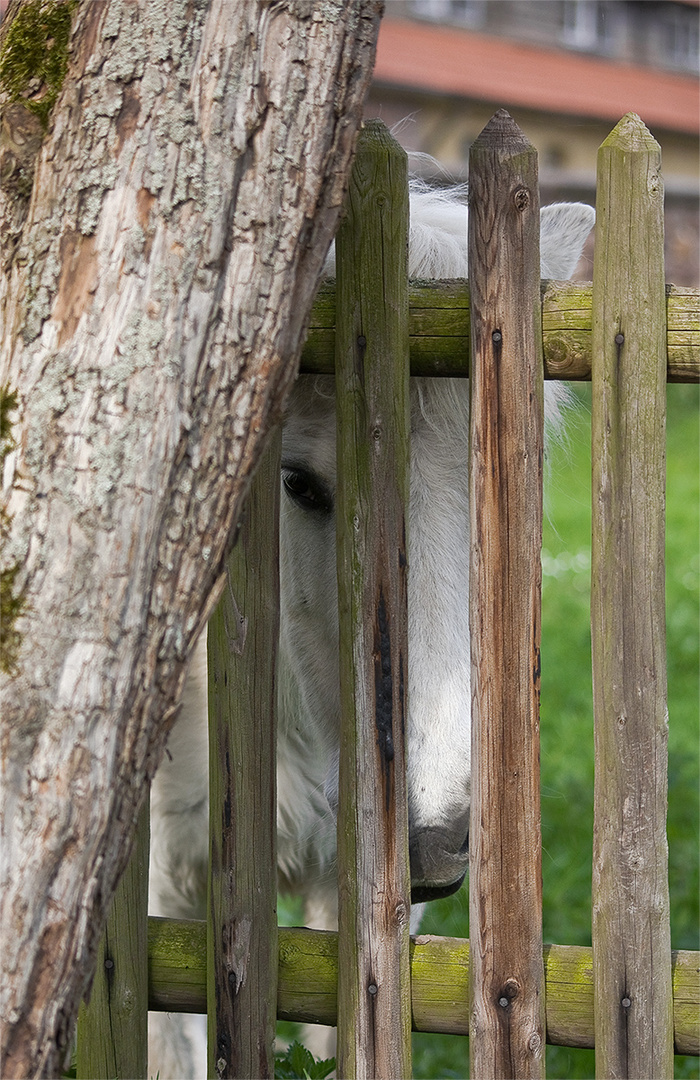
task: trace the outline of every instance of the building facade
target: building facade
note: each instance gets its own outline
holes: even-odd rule
[[[375,76],[365,114],[382,117],[407,149],[432,156],[437,166],[418,156],[411,165],[438,182],[467,179],[469,147],[496,109],[506,107],[538,150],[543,202],[564,198],[594,202],[597,149],[615,124],[628,110],[639,114],[660,143],[666,195],[667,281],[698,287],[700,283],[699,150],[700,96],[698,89],[700,7],[697,1],[653,0],[388,0],[380,33]]]

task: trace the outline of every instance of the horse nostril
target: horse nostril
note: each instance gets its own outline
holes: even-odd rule
[[[439,895],[448,895],[457,889],[464,878],[468,863],[468,829],[463,819],[451,827],[428,827],[418,830],[411,835],[409,845],[412,888],[414,901],[419,894],[425,899],[435,898]]]
[[[420,886],[412,887],[411,892],[411,904],[414,905],[445,898],[452,895],[459,890],[463,883],[466,876],[466,872],[461,877],[451,884],[441,887]]]

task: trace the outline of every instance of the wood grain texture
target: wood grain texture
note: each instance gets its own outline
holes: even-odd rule
[[[601,146],[598,159],[598,190],[593,292],[592,475],[592,560],[591,613],[595,751],[592,933],[594,963],[597,1075],[616,1078],[673,1077],[673,1024],[667,842],[666,838],[668,717],[666,691],[664,558],[666,325],[663,250],[663,192],[659,147],[639,118],[628,113]]]
[[[179,920],[153,916],[148,916],[148,965],[149,1009],[177,1012],[207,1013],[207,923],[203,920]]]
[[[111,1080],[115,1077],[128,1077],[134,1080],[147,1080],[148,945],[149,800],[142,807],[131,857],[115,893],[104,935],[98,950],[98,960],[88,1002],[81,1005],[78,1023],[77,1080]]]
[[[341,718],[340,749],[340,802],[338,815],[339,983],[338,1072],[342,1077],[407,1077],[411,1076],[409,937],[410,886],[404,737],[407,687],[406,529],[409,451],[407,243],[408,199],[406,155],[380,121],[366,123],[359,139],[344,216],[337,239],[337,321],[336,338],[338,595],[339,599]]]
[[[468,377],[470,349],[469,284],[462,279],[429,282],[409,282],[409,339],[411,375]],[[542,285],[542,331],[545,379],[590,381],[591,376],[592,338],[592,284],[544,281]],[[667,284],[667,381],[672,382],[700,382],[700,295],[697,290]],[[332,373],[334,369],[335,325],[335,282],[323,282],[312,308],[308,335],[302,351],[301,370],[312,373]]]
[[[233,550],[229,556],[227,585],[208,627],[209,708],[210,718],[209,752],[210,848],[208,906],[208,1036],[210,1076],[245,1079],[273,1077],[277,987],[277,966],[276,668],[279,630],[279,515],[281,452],[281,428],[274,431],[252,483]]]
[[[338,948],[336,932],[279,927],[278,1019],[333,1025],[337,1023],[337,992]],[[468,1035],[469,1026],[468,983],[469,941],[462,939],[422,935],[411,939],[412,1030]],[[149,1008],[159,1010],[201,1012],[206,1009],[205,963],[206,923],[153,918],[149,922]],[[548,1044],[593,1048],[594,1039],[592,948],[545,944],[543,952],[546,986]],[[675,1051],[680,1054],[700,1055],[700,953],[681,950],[672,953]]]
[[[541,846],[539,793],[539,710],[543,423],[543,376],[539,262],[539,203],[536,152],[506,112],[495,115],[470,149],[469,259],[471,300],[470,618],[472,673],[472,758],[469,891],[470,897],[471,1076],[479,1078],[532,1078],[544,1076],[545,1012],[541,909]]]
[[[556,378],[564,380],[590,380],[593,350],[593,284],[547,282],[543,291],[543,336],[546,378]],[[700,382],[700,295],[697,290],[667,284],[665,288],[666,304],[666,377],[668,382]]]

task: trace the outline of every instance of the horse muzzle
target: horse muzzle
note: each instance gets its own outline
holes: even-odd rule
[[[412,894],[411,898],[413,903],[423,902],[448,896],[457,891],[464,880],[469,862],[468,826],[458,823],[449,828],[440,826],[426,827],[411,834],[409,846]]]

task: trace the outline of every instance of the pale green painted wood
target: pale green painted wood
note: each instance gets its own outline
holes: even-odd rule
[[[147,1018],[148,996],[147,929],[149,843],[149,808],[147,797],[137,825],[131,858],[116,890],[103,938],[98,949],[96,970],[88,1003],[81,1004],[78,1022],[77,1049],[77,1080],[138,1080],[147,1076]]]
[[[427,376],[468,376],[470,350],[469,289],[466,281],[420,282],[409,282],[409,334],[411,374]],[[588,283],[543,282],[542,316],[545,377],[566,380],[590,380],[592,348],[592,285]],[[672,382],[700,382],[700,293],[696,290],[666,284],[667,308],[667,381]],[[310,373],[333,373],[335,341],[335,283],[327,282],[321,286],[312,311],[308,337],[302,353],[301,370]]]
[[[148,916],[148,971],[149,1009],[157,1011],[207,1013],[207,923],[203,920],[180,920]]]
[[[593,306],[593,288],[591,283],[580,284],[547,282],[543,294],[543,335],[546,378],[591,380]],[[667,382],[700,382],[700,295],[697,290],[681,288],[667,284],[665,288],[667,325],[666,342]]]
[[[469,1022],[467,991],[469,973],[469,944],[468,940],[425,935],[411,939],[410,957],[413,1030],[468,1035]],[[278,1019],[333,1025],[337,1024],[337,936],[335,932],[279,927]],[[151,1009],[202,1013],[206,1007],[206,923],[149,918],[149,923],[149,1005]],[[547,1040],[550,1044],[592,1048],[594,1043],[592,948],[545,944],[543,952],[546,986]],[[675,1050],[680,1054],[700,1055],[700,952],[680,951],[672,953],[673,975]]]
[[[470,1076],[499,1078],[544,1078],[546,1029],[542,933],[541,852],[539,785],[539,708],[543,426],[543,373],[539,255],[539,200],[536,152],[507,112],[499,110],[470,147],[468,247],[471,298],[470,571],[469,592],[472,716],[471,793],[469,892],[471,941]]]
[[[593,294],[592,445],[592,579],[591,606],[595,756],[592,926],[594,965],[597,1077],[673,1077],[673,1025],[667,841],[666,837],[668,717],[666,695],[664,563],[666,329],[663,248],[663,196],[659,147],[638,116],[627,114],[599,150]]]
[[[700,953],[686,950],[672,951],[673,985],[673,1003],[674,1047],[676,1054],[700,1055]]]
[[[407,683],[406,544],[405,511],[408,495],[408,309],[407,266],[408,199],[406,155],[380,121],[369,121],[360,133],[343,220],[336,241],[337,285],[336,377],[338,474],[336,509],[338,568],[341,710],[338,858],[340,959],[338,1047],[338,1072],[342,1077],[407,1077],[411,1076],[409,936],[410,888],[406,786],[403,738]]]
[[[315,1023],[321,1023],[333,1026],[338,1024],[337,996],[338,990],[338,933],[330,931],[316,931],[303,928],[280,928],[278,999],[278,1019]]]
[[[208,962],[208,1016],[209,1076],[254,1079],[273,1076],[276,1009],[277,947],[276,759],[275,676],[279,622],[279,550],[278,533],[281,433],[274,429],[251,486],[228,565],[228,580],[220,603],[208,626],[210,745],[210,852]]]

